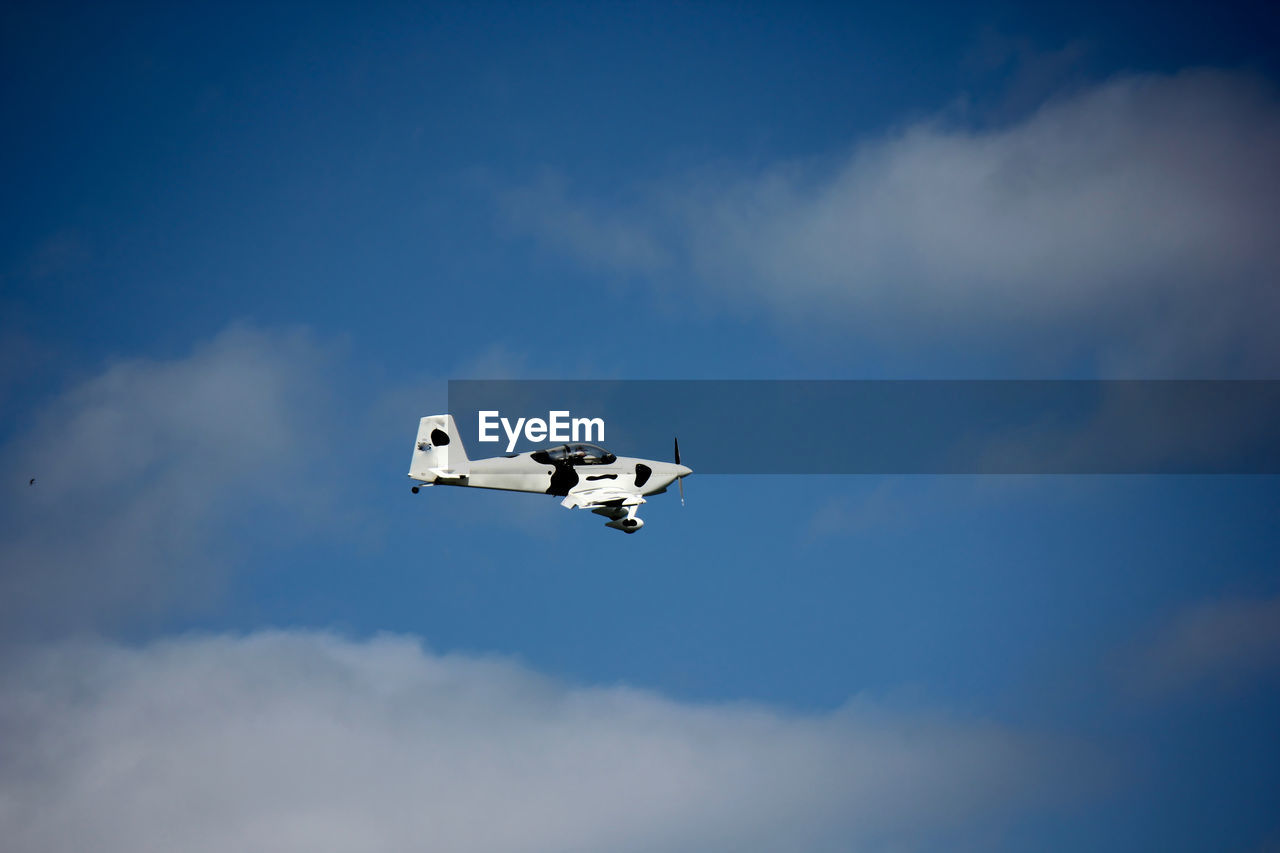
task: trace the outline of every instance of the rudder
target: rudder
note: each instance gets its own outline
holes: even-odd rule
[[[423,417],[420,421],[408,477],[428,482],[438,479],[457,479],[469,476],[469,460],[466,454],[453,417],[448,414]]]

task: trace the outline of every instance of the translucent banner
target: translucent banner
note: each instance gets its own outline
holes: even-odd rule
[[[669,460],[678,436],[684,463],[702,474],[1280,474],[1280,381],[976,381],[466,380],[449,382],[449,404],[470,457],[479,458],[575,440],[596,444],[623,455]]]

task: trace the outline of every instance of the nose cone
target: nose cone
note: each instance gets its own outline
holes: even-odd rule
[[[686,466],[682,465],[675,465],[677,477],[683,477],[693,473],[691,469]]]

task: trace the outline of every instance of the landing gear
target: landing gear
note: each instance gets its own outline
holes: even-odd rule
[[[615,508],[610,514],[612,520],[606,522],[606,526],[617,529],[629,534],[637,531],[644,526],[644,521],[636,516],[637,506],[633,504],[627,507],[625,515]],[[600,513],[598,509],[592,511]]]
[[[420,491],[420,487],[416,486],[412,486],[410,491],[414,494],[418,494]]]

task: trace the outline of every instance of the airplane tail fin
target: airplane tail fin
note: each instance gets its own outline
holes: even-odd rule
[[[438,479],[452,480],[469,477],[469,462],[452,415],[444,414],[424,417],[420,420],[408,477],[430,483]]]

